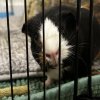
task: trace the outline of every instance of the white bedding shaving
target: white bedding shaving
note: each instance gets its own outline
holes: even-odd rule
[[[11,47],[11,54],[12,60],[11,58],[12,65],[12,69],[13,75],[12,75],[14,79],[19,78],[27,77],[27,70],[26,53],[26,43],[25,36],[22,32],[21,34],[21,27],[22,23],[19,24],[19,23],[18,19],[20,18],[15,17],[11,17],[10,20],[10,29],[11,33],[10,31]],[[8,36],[6,24],[6,19],[2,19],[1,21],[0,19],[0,81],[5,80],[9,80],[10,78],[9,62],[9,58],[8,43]],[[30,39],[28,43],[29,45],[29,72],[30,76],[41,76],[42,74],[42,72],[40,72],[40,67],[36,62],[33,57],[31,53],[30,46]],[[20,28],[19,26],[20,24]]]

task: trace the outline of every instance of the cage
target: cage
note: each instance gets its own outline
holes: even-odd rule
[[[79,17],[80,12],[81,2],[80,0],[72,0],[72,2],[68,0],[61,0],[50,0],[52,1],[46,0],[4,0],[0,0],[0,5],[4,5],[5,6],[0,6],[0,14],[1,20],[0,18],[0,23],[2,23],[0,26],[0,100],[51,100],[87,100],[91,98],[95,100],[99,100],[100,98],[100,74],[99,76],[100,70],[100,66],[99,59],[97,60],[96,61],[93,67],[93,76],[90,76],[91,72],[89,73],[88,77],[78,79],[77,72],[76,70],[76,76],[75,80],[72,81],[66,80],[66,82],[60,81],[52,85],[49,88],[45,89],[45,83],[43,87],[42,83],[44,80],[45,70],[43,73],[40,69],[40,67],[33,57],[30,48],[30,39],[27,35],[25,36],[21,31],[23,23],[36,14],[41,10],[43,14],[44,13],[44,9],[46,9],[56,5],[59,5],[59,13],[61,10],[61,3],[64,4],[66,3],[69,6],[75,6],[77,9],[77,22],[79,21],[80,15]],[[92,25],[93,7],[93,0],[89,0],[91,1],[85,4],[91,5],[90,6],[90,30],[92,29]],[[91,70],[91,65],[90,67],[90,72]],[[77,64],[75,67],[76,67],[77,70]],[[88,9],[88,6],[84,6],[87,7]],[[35,9],[34,10],[34,11],[31,10]],[[91,30],[90,33],[92,33]]]

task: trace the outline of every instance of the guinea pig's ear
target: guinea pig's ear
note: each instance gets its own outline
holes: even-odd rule
[[[70,13],[66,12],[68,13],[65,12],[63,12],[61,13],[62,19],[62,20],[65,24],[68,31],[72,31],[76,29],[76,19],[75,15],[69,12]]]
[[[27,22],[23,24],[22,28],[22,32],[26,34],[27,33],[31,38],[31,33],[32,35],[30,28],[28,28],[32,25],[29,24],[31,24],[28,20]]]
[[[31,37],[32,37],[37,33],[39,26],[39,21],[37,17],[38,16],[30,18],[27,22],[23,24],[22,31],[22,32],[26,34],[26,33]]]

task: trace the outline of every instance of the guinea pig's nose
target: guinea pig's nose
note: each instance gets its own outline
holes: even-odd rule
[[[52,60],[51,65],[56,66],[58,65],[57,58],[56,60],[56,55],[52,55],[51,58]]]

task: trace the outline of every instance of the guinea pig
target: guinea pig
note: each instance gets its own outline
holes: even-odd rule
[[[64,6],[61,7],[61,27],[59,27],[59,7],[57,6],[55,7],[53,7],[45,11],[44,16],[44,22],[42,16],[42,12],[40,12],[36,15],[34,16],[25,23],[22,28],[22,32],[26,34],[26,32],[27,32],[31,39],[31,49],[33,56],[39,64],[41,67],[41,69],[45,69],[45,70],[47,77],[46,84],[47,86],[51,84],[54,80],[55,81],[59,80],[59,54],[62,54],[60,55],[61,59],[60,63],[61,65],[61,79],[65,79],[72,80],[75,78],[75,62],[76,58],[75,54],[76,46],[76,35],[78,30],[78,49],[77,53],[78,65],[77,63],[78,69],[78,77],[83,77],[88,75],[88,69],[90,65],[90,63],[89,59],[91,59],[92,62],[91,65],[92,66],[94,58],[95,58],[100,49],[100,28],[99,24],[96,19],[94,15],[93,18],[93,25],[92,29],[93,31],[92,46],[91,53],[92,55],[90,57],[90,46],[89,48],[90,42],[89,22],[89,11],[81,7],[80,20],[79,26],[77,26],[76,21],[76,15],[77,13],[76,8],[75,8]],[[44,68],[43,63],[43,21],[45,26],[44,28],[45,38],[45,59],[46,65]],[[61,53],[59,53],[59,34],[61,34]]]

